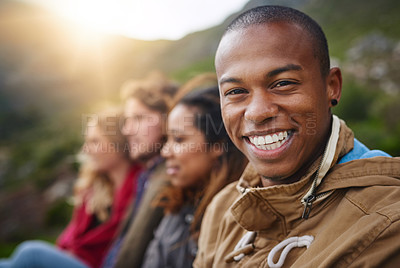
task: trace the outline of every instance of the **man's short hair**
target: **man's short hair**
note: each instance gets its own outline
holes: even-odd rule
[[[298,25],[308,32],[313,42],[314,57],[317,58],[320,63],[320,69],[323,76],[325,76],[329,73],[330,67],[330,63],[328,46],[325,34],[317,22],[307,15],[299,11],[292,8],[281,6],[261,6],[248,10],[240,15],[230,23],[224,33],[224,35],[232,31],[244,29],[251,26],[256,25],[279,22],[283,22],[292,23]]]

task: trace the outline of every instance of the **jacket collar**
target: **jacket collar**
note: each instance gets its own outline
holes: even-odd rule
[[[259,187],[261,184],[261,179],[253,167],[249,164],[241,177],[237,186],[238,191],[243,194],[239,200],[232,205],[231,212],[237,222],[245,229],[251,231],[257,231],[269,228],[274,228],[274,225],[280,225],[275,227],[282,230],[286,233],[287,223],[297,220],[301,218],[304,207],[301,201],[312,186],[323,157],[321,156],[312,164],[304,176],[296,183],[266,187]],[[336,145],[331,148],[334,152],[328,169],[333,167],[339,159],[353,148],[354,137],[352,131],[347,127],[343,121],[340,121],[340,127],[338,139],[335,141]]]

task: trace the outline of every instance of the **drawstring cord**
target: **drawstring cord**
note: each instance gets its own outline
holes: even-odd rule
[[[255,232],[247,232],[238,243],[235,247],[235,251],[249,245],[250,244],[254,241],[256,234]],[[246,254],[242,253],[234,257],[234,260],[237,261],[241,260],[245,255]]]
[[[226,256],[225,261],[228,263],[235,261],[237,262],[241,260],[244,256],[251,253],[254,249],[254,245],[252,244],[255,239],[256,235],[256,232],[249,231],[244,235],[236,245],[233,252],[232,252]]]
[[[305,247],[309,248],[314,239],[313,236],[306,235],[299,237],[291,237],[284,240],[275,246],[270,252],[267,259],[268,264],[270,268],[278,268],[282,267],[285,261],[288,254],[293,248],[298,247]],[[233,252],[227,255],[225,259],[225,262],[229,263],[234,261],[239,262],[245,255],[249,254],[254,251],[254,247],[253,243],[256,236],[256,232],[249,231],[242,237],[235,247]],[[280,250],[282,250],[282,252],[277,263],[274,263],[273,259]]]
[[[271,268],[278,268],[282,267],[288,254],[293,248],[298,247],[305,247],[309,248],[315,237],[306,235],[305,236],[299,237],[291,237],[284,240],[275,246],[270,252],[267,259],[268,265]],[[282,252],[277,263],[272,262],[275,256],[275,254],[282,249]]]

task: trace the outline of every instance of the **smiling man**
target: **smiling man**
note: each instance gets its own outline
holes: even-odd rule
[[[218,47],[215,63],[220,89],[222,113],[227,131],[234,143],[249,158],[249,165],[239,181],[226,187],[211,203],[204,217],[199,242],[199,250],[194,267],[390,267],[400,263],[400,162],[400,158],[393,158],[381,151],[370,150],[354,138],[353,133],[344,122],[331,113],[331,108],[340,101],[342,82],[340,68],[330,68],[328,47],[324,33],[316,22],[306,15],[291,8],[275,6],[264,6],[247,11],[234,20],[227,28]]]

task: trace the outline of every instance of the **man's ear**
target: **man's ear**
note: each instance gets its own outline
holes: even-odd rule
[[[327,91],[328,103],[329,107],[332,107],[336,105],[339,101],[341,97],[342,87],[342,78],[341,71],[339,68],[335,67],[331,68],[329,73],[327,77]]]

